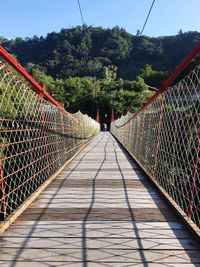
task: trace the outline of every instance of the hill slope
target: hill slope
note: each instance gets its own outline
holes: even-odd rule
[[[180,33],[175,36],[153,38],[145,36],[140,37],[129,34],[124,29],[117,27],[110,29],[104,29],[100,27],[90,27],[85,26],[69,29],[63,29],[58,33],[53,32],[48,34],[45,38],[35,36],[32,38],[9,40],[0,37],[0,41],[7,50],[16,56],[22,65],[30,70],[36,65],[54,78],[61,78],[90,76],[102,79],[105,67],[110,66],[115,66],[117,70],[117,77],[119,78],[132,80],[146,64],[150,64],[156,70],[171,72],[195,45],[200,39],[200,33],[196,32],[192,32]]]

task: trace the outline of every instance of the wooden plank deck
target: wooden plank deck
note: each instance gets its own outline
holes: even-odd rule
[[[90,143],[39,197],[17,220],[2,236],[0,240],[0,266],[20,267],[27,266],[69,266],[73,267],[120,266],[170,266],[179,267],[200,266],[200,246],[181,222],[177,219],[176,215],[162,199],[137,166],[121,149],[113,137],[108,133],[101,133]]]

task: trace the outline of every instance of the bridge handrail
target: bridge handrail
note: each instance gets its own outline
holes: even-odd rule
[[[200,228],[200,169],[199,165],[200,137],[200,64],[198,63],[184,78],[177,82],[178,77],[200,52],[200,44],[198,44],[179,66],[161,86],[159,91],[147,102],[141,110],[134,114],[128,113],[111,124],[111,131],[142,167],[148,175],[160,185],[165,191],[178,205],[187,216]]]
[[[18,64],[14,58],[10,55],[0,45],[0,220],[3,220],[11,214],[34,192],[87,142],[100,130],[99,123],[90,118],[80,113],[78,116],[71,114],[64,109],[62,105],[46,92],[43,87],[38,83]]]

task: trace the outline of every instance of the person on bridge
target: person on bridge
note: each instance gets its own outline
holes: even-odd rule
[[[107,131],[107,124],[105,123],[103,123],[103,131]]]

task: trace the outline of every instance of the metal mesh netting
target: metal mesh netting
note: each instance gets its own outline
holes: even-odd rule
[[[133,156],[143,167],[149,175],[155,179],[176,202],[182,209],[195,223],[200,228],[200,176],[199,172],[200,128],[200,64],[186,77],[174,86],[170,87],[164,92],[147,105],[138,113],[134,115],[129,113],[111,124],[111,131]]]
[[[0,192],[0,215],[1,221],[10,214],[22,203],[48,178],[85,143],[99,131],[99,124],[90,118],[80,113],[73,116],[46,100],[41,93],[39,95],[23,82],[20,77],[15,75],[6,63],[6,66],[0,58],[0,177],[1,181]]]

